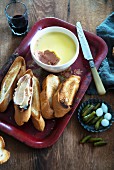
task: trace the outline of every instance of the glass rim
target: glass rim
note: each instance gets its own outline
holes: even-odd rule
[[[7,17],[12,18],[14,16],[10,16],[7,12],[8,7],[12,4],[18,3],[22,4],[25,8],[25,12],[24,12],[22,16],[18,17],[20,18],[24,16],[23,15],[25,15],[27,13],[27,9],[26,5],[22,2],[18,1],[14,2],[11,2],[6,5],[5,9],[5,13]],[[15,19],[16,19],[16,18],[15,17]]]

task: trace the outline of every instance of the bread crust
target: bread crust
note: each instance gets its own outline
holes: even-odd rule
[[[62,117],[71,110],[71,108],[75,95],[79,88],[80,80],[81,80],[80,76],[71,75],[68,79],[64,80],[66,81],[60,84],[58,89],[54,95],[53,98],[53,102],[54,116],[60,118],[58,117]]]
[[[15,122],[20,126],[24,124],[26,121],[27,123],[31,116],[31,107],[32,101],[32,97],[31,95],[29,105],[27,109],[26,110],[18,108],[20,107],[18,106],[14,103],[15,114],[14,115]],[[28,69],[23,76],[26,74],[28,74],[32,77],[30,78],[33,78],[33,75],[32,70]],[[32,83],[32,89],[33,87],[33,81]]]
[[[35,128],[40,131],[44,131],[45,126],[45,122],[41,114],[37,115],[39,116],[32,116],[32,121]]]
[[[41,114],[40,98],[40,85],[38,80],[34,75],[33,77],[33,92],[32,107],[31,113],[32,117],[32,121],[35,128],[40,131],[43,131],[45,127],[45,122]]]
[[[19,56],[14,60],[13,64],[10,67],[1,84],[0,99],[1,97],[0,102],[0,112],[4,112],[7,108],[10,102],[13,98],[13,95],[14,89],[16,86],[16,84],[19,78],[25,73],[26,69],[25,61],[23,57]]]
[[[4,140],[2,136],[0,136],[0,164],[2,164],[6,162],[10,157],[10,152],[5,149],[3,148],[5,148],[5,144]]]
[[[5,148],[5,144],[4,140],[2,136],[0,136],[0,148]]]
[[[66,106],[60,102],[60,96],[59,91],[61,90],[62,86],[62,84],[61,84],[55,94],[53,98],[53,102],[54,114],[55,117],[62,117],[71,110],[71,107],[70,106]]]
[[[42,92],[40,94],[41,108],[42,116],[47,119],[51,119],[54,118],[54,112],[53,108],[52,101],[53,96],[57,89],[60,83],[60,81],[59,77],[52,74],[48,75],[44,80],[42,86]]]

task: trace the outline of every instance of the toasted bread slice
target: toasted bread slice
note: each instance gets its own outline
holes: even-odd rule
[[[35,128],[40,131],[43,131],[45,127],[45,122],[41,114],[40,98],[40,87],[38,79],[34,76],[33,77],[33,91],[32,106],[32,111],[31,113],[32,117],[32,121],[34,125]]]
[[[31,106],[32,102],[33,88],[33,74],[31,70],[30,69],[25,72],[24,76],[22,76],[19,80],[17,84],[17,89],[16,87],[13,99],[14,103],[15,113],[14,117],[17,124],[20,126],[24,124],[24,122],[28,122],[28,121],[31,116]]]
[[[4,140],[2,136],[0,136],[0,149],[3,148],[4,149],[5,148],[5,144]]]
[[[3,138],[2,137],[1,135],[0,138],[0,164],[5,163],[10,157],[10,152],[4,149],[5,147],[5,143]]]
[[[79,76],[71,75],[67,80],[60,84],[58,89],[54,95],[53,98],[53,102],[54,116],[57,117],[62,117],[71,110],[71,106],[73,103],[74,97],[79,88],[79,86],[81,78]]]
[[[23,75],[26,70],[26,68],[25,61],[23,57],[20,56],[16,58],[11,66],[8,71],[1,84],[0,99],[0,112],[4,112],[7,109],[8,105],[13,98],[13,95],[14,89],[16,86],[16,84],[19,78]]]
[[[42,91],[40,95],[41,107],[42,116],[47,119],[50,119],[54,117],[54,113],[52,104],[52,100],[53,96],[57,89],[60,83],[60,81],[59,77],[52,74],[51,74],[47,76],[43,82],[42,87],[43,90]]]

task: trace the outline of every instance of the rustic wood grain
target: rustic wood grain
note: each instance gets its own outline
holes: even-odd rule
[[[6,163],[0,166],[0,170],[13,170],[11,169],[20,170],[81,170],[114,170],[114,125],[106,132],[98,134],[89,133],[81,127],[77,119],[77,110],[65,129],[63,134],[55,144],[49,148],[43,149],[33,149],[27,146],[13,138],[4,133],[0,131],[0,136],[1,134],[6,142],[6,147],[11,153],[10,160]],[[30,29],[39,19],[50,16],[59,18],[74,24],[78,21],[80,21],[85,29],[91,32],[95,33],[96,26],[98,26],[114,9],[114,0],[52,0],[22,0],[22,2],[25,2],[27,6],[29,14],[29,25]],[[0,2],[0,56],[0,68],[3,66],[14,51],[18,46],[24,37],[19,37],[13,36],[10,30],[4,13],[4,9],[6,4],[10,1],[6,0]],[[79,141],[84,135],[91,134],[94,136],[101,137],[108,141],[108,145],[104,147],[98,148],[94,148],[88,144],[82,145],[79,144]],[[104,96],[93,96],[85,95],[83,100],[90,98],[97,97],[102,99],[106,101],[111,105],[114,111],[114,91],[110,91]]]

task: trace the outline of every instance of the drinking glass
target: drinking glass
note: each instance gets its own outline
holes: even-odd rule
[[[25,35],[28,31],[28,17],[26,5],[24,3],[17,1],[13,1],[7,5],[5,9],[5,13],[9,24],[9,26],[13,34],[18,36]]]

